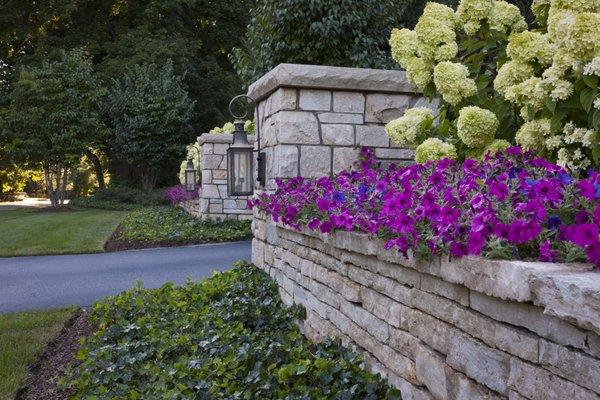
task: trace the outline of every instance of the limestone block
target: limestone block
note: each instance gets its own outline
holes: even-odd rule
[[[478,338],[489,346],[503,350],[509,353],[534,362],[538,361],[538,338],[524,330],[517,329],[505,324],[500,323],[461,306],[449,300],[418,290],[413,290],[413,306],[425,312],[451,324],[474,337]]]
[[[359,113],[364,113],[365,105],[365,97],[363,93],[357,92],[333,91],[333,111],[336,112]]]
[[[374,146],[389,147],[389,139],[383,126],[375,125],[362,125],[356,127],[356,141],[357,145],[362,146]]]
[[[210,204],[209,208],[209,212],[215,214],[219,214],[223,213],[223,208],[222,204]]]
[[[420,340],[414,336],[404,330],[392,327],[389,327],[389,336],[390,334],[389,343],[390,347],[397,351],[401,354],[411,359],[411,360],[415,360],[415,351],[420,342]]]
[[[336,309],[340,309],[340,296],[335,292],[328,287],[314,280],[307,280],[309,289],[312,294],[318,299],[323,302],[328,304]]]
[[[586,334],[582,331],[564,321],[552,316],[544,315],[540,308],[526,304],[509,301],[504,301],[484,295],[474,291],[470,291],[470,307],[498,321],[506,322],[514,325],[523,327],[543,337],[548,338],[561,344],[568,345],[578,348],[586,348]]]
[[[291,64],[284,63],[277,66],[251,85],[248,90],[248,94],[258,101],[280,87],[322,88],[346,91],[375,91],[419,93],[418,89],[408,82],[404,71],[396,70],[366,69],[326,66]]]
[[[422,96],[415,96],[411,97],[411,103],[410,107],[413,108],[420,107],[424,107],[429,108],[434,111],[434,112],[438,110],[439,106],[439,99],[428,100],[428,99]]]
[[[318,122],[314,114],[310,112],[294,111],[282,111],[266,119],[263,129],[265,143],[265,147],[271,146],[278,143],[287,144],[318,144],[320,143]]]
[[[224,199],[223,202],[223,207],[226,209],[236,209],[237,207],[236,201],[232,199]]]
[[[204,155],[201,160],[201,168],[203,171],[209,169],[218,169],[222,162],[224,157],[222,155],[210,154],[208,155]]]
[[[537,277],[532,280],[532,288],[534,303],[545,308],[544,312],[572,322],[584,328],[592,330],[600,335],[600,280],[596,271],[575,273],[555,274],[543,277]]]
[[[455,301],[465,306],[469,306],[469,290],[463,286],[450,283],[428,274],[423,274],[421,278],[420,285],[421,290],[439,295]]]
[[[409,309],[406,316],[408,332],[414,336],[420,339],[432,348],[444,354],[448,354],[450,347],[450,338],[454,336],[466,336],[455,328],[450,325],[420,311],[413,309]]]
[[[218,186],[213,184],[205,184],[207,185],[203,185],[202,190],[202,195],[201,193],[202,198],[220,198]]]
[[[327,176],[329,176],[331,172],[331,150],[329,147],[319,146],[301,146],[300,155],[300,174],[302,177],[313,178]]]
[[[448,399],[449,391],[449,383],[447,379],[447,371],[449,368],[441,358],[431,350],[427,350],[425,347],[418,345],[415,354],[416,372],[419,382],[426,386],[428,389],[436,399]]]
[[[375,154],[378,159],[385,159],[404,160],[408,160],[412,161],[414,158],[414,150],[409,149],[397,148],[375,148]]]
[[[358,159],[359,150],[352,147],[351,148],[345,147],[335,147],[333,150],[333,173],[336,174],[343,170],[347,170],[351,168]]]
[[[278,241],[278,231],[276,225],[269,223],[267,226],[267,243],[276,246]]]
[[[362,285],[373,289],[378,292],[384,294],[390,298],[407,306],[411,306],[413,293],[411,288],[403,285],[392,279],[382,276],[352,265],[348,265],[348,275],[350,279]]]
[[[213,144],[211,143],[205,143],[201,145],[202,150],[202,154],[205,155],[213,154]]]
[[[415,270],[381,260],[373,256],[368,256],[360,254],[348,252],[344,252],[341,257],[341,262],[348,262],[377,274],[393,279],[404,285],[415,287],[419,287],[421,282],[422,277],[424,275]]]
[[[540,340],[540,348],[539,363],[547,369],[562,377],[574,382],[581,386],[600,394],[600,360],[588,356],[583,353],[553,343],[545,340]]]
[[[203,170],[202,173],[201,181],[203,186],[206,184],[208,184],[212,183],[212,170]]]
[[[478,257],[464,257],[460,259],[442,259],[441,278],[450,282],[462,284],[471,289],[499,298],[520,301],[532,301],[530,282],[535,276],[558,272],[572,272],[574,267],[563,264],[558,264],[535,262],[489,260]]]
[[[370,123],[386,123],[394,119],[402,116],[406,110],[410,106],[411,96],[402,94],[395,95],[379,93],[372,94],[368,94],[366,99],[365,122]]]
[[[321,123],[342,124],[363,124],[364,117],[363,114],[344,113],[328,112],[323,113],[319,113],[318,118]]]
[[[327,111],[331,110],[332,95],[331,91],[325,90],[300,89],[299,94],[299,105],[301,110],[314,111]]]
[[[259,267],[262,267],[264,263],[264,242],[261,241],[253,238],[252,243],[252,249],[251,260],[253,264]]]
[[[299,172],[298,166],[299,162],[299,154],[298,147],[293,145],[280,145],[275,147],[275,150],[273,162],[275,163],[274,171],[275,175],[270,175],[273,177],[277,177],[288,178],[297,176]]]
[[[381,342],[386,342],[389,337],[388,326],[385,322],[376,317],[361,307],[346,301],[340,302],[340,311],[351,319],[357,325],[372,335]]]
[[[510,361],[510,375],[508,383],[509,387],[523,396],[532,400],[544,400],[587,399],[585,400],[599,399],[600,397],[592,392],[559,377],[543,369],[522,361],[514,357]]]
[[[225,169],[226,170],[220,169],[216,169],[218,170],[212,170],[212,178],[216,180],[227,180],[227,175],[228,171]]]
[[[200,213],[203,214],[208,213],[209,207],[209,200],[205,198],[200,198]]]
[[[290,88],[280,88],[270,94],[266,101],[260,103],[265,104],[263,112],[264,115],[261,115],[261,118],[267,117],[280,111],[285,110],[295,110],[297,106],[297,93],[296,89]]]
[[[405,316],[409,308],[401,304],[366,287],[361,287],[361,295],[364,308],[379,318],[391,325],[397,328],[405,325],[404,321],[406,317]]]
[[[446,361],[453,368],[464,373],[469,377],[493,390],[506,395],[508,394],[507,382],[509,377],[510,365],[510,356],[505,353],[492,349],[474,340],[462,335],[450,338],[450,349]]]
[[[354,128],[352,125],[342,124],[321,124],[323,142],[324,144],[339,145],[354,145]]]
[[[433,398],[429,392],[418,386],[414,385],[399,377],[394,374],[389,374],[388,379],[389,383],[393,385],[400,390],[401,394],[403,400],[433,400]]]
[[[222,155],[226,155],[228,150],[230,146],[230,144],[226,143],[215,143],[214,146],[214,154]]]
[[[223,199],[228,197],[228,190],[227,183],[226,181],[224,182],[216,182],[214,183],[218,183],[217,186],[219,192],[220,198],[222,198]]]

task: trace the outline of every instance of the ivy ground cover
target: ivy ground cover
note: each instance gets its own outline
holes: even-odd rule
[[[600,268],[600,173],[590,170],[587,178],[575,179],[562,168],[517,147],[511,147],[504,152],[485,157],[481,162],[469,159],[461,163],[448,159],[402,167],[381,168],[370,149],[361,149],[362,160],[355,170],[343,172],[332,178],[327,177],[311,180],[299,177],[286,181],[279,180],[277,190],[272,194],[263,194],[250,203],[269,213],[273,219],[297,228],[304,225],[327,234],[333,230],[363,231],[387,239],[386,248],[396,248],[406,256],[412,253],[419,257],[447,254],[453,257],[472,255],[508,259],[538,259],[542,261],[588,261]]]
[[[243,240],[251,238],[250,221],[225,220],[221,221],[201,220],[192,216],[184,210],[178,207],[162,206],[160,207],[148,207],[132,211],[125,218],[105,247],[109,251],[133,248],[139,248],[163,246],[171,246],[212,242],[221,242]]]
[[[285,309],[278,295],[276,285],[266,274],[250,264],[240,263],[233,270],[215,275],[210,279],[178,287],[168,284],[159,289],[149,290],[138,287],[96,304],[89,316],[99,329],[88,339],[80,353],[82,363],[67,380],[77,399],[295,399],[400,399],[399,393],[377,375],[373,375],[360,368],[361,360],[358,355],[342,347],[337,340],[315,345],[304,338],[294,321],[303,317],[303,310],[297,306]]]

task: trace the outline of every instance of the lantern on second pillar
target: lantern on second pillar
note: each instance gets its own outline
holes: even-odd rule
[[[241,119],[234,122],[235,129],[233,133],[233,142],[227,151],[228,163],[228,196],[245,196],[252,195],[254,190],[253,175],[254,168],[253,161],[253,153],[254,149],[253,145],[248,142],[247,133],[244,129],[244,123]]]

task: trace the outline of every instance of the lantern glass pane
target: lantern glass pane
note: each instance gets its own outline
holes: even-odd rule
[[[196,181],[195,175],[196,175],[195,171],[186,170],[185,179],[186,186],[186,190],[192,192],[195,188]]]
[[[229,171],[230,177],[229,182],[230,184],[229,191],[231,195],[246,195],[251,194],[253,190],[252,149],[230,149]]]

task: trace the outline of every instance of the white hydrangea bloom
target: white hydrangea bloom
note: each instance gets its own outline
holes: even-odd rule
[[[460,22],[463,23],[463,29],[469,36],[474,34],[481,28],[481,21],[487,18],[493,7],[493,0],[462,0],[457,9],[457,15]]]
[[[598,110],[600,110],[600,97],[598,97],[594,100],[593,105],[593,107]]]
[[[550,97],[555,101],[562,100],[566,100],[572,94],[574,89],[574,85],[570,82],[565,80],[557,79],[559,80],[550,81],[553,88],[550,93]]]
[[[558,152],[558,159],[557,163],[558,165],[573,171],[584,170],[588,168],[591,164],[590,160],[578,149],[572,152],[566,148],[561,148]]]
[[[491,29],[500,32],[506,32],[508,31],[519,32],[527,29],[527,25],[518,7],[512,4],[510,4],[504,1],[494,1],[493,6],[488,17],[489,23]]]
[[[587,64],[585,66],[583,70],[583,74],[588,75],[595,75],[600,77],[600,56],[596,56]]]
[[[545,147],[549,150],[554,150],[562,146],[563,142],[561,136],[559,135],[552,135],[545,140]]]
[[[475,81],[469,77],[469,72],[467,67],[460,63],[446,61],[438,63],[434,69],[434,84],[444,100],[453,105],[459,104],[462,100],[475,94],[477,90]]]

